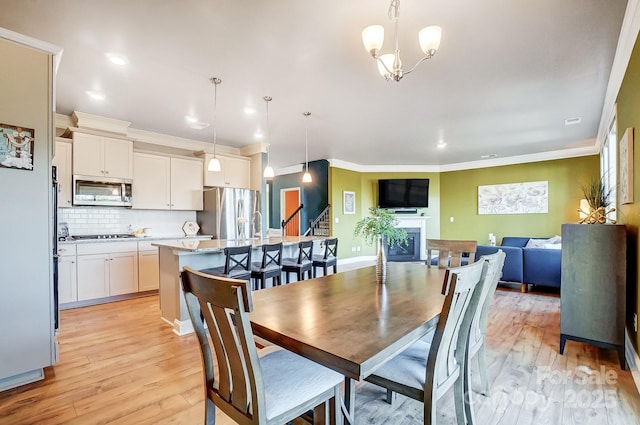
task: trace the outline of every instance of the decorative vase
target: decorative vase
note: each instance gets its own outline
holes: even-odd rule
[[[382,237],[379,236],[377,240],[377,250],[376,273],[376,278],[378,283],[382,284],[386,283],[387,271],[387,261],[386,254],[384,248]]]

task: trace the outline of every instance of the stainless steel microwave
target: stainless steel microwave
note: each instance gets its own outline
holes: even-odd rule
[[[126,179],[99,177],[73,175],[73,204],[79,206],[111,206],[132,207],[132,180]]]

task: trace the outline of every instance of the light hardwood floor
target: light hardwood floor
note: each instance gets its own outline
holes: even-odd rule
[[[0,425],[19,424],[201,424],[203,413],[203,394],[200,361],[196,339],[192,336],[177,337],[167,324],[160,320],[157,296],[63,311],[61,315],[60,362],[46,370],[46,380],[0,393]],[[476,421],[479,425],[578,424],[640,424],[640,399],[629,372],[620,370],[615,352],[568,341],[564,357],[558,354],[559,332],[559,300],[557,296],[533,293],[521,294],[518,290],[498,289],[491,308],[488,340],[489,376],[492,389],[491,398],[474,393]],[[416,424],[423,422],[422,403],[399,396],[393,406],[385,403],[383,390],[367,383],[358,383],[356,405],[357,424]],[[438,424],[454,424],[455,420],[452,397],[445,397],[438,404]],[[231,424],[230,420],[219,413],[219,425]]]

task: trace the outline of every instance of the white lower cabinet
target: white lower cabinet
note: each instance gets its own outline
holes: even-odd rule
[[[76,245],[66,244],[58,247],[58,303],[63,304],[77,301],[77,282],[76,259]]]
[[[111,242],[109,243],[100,243],[80,244],[77,248],[77,263],[78,301],[100,298],[138,292],[138,269],[137,246],[136,242]]]

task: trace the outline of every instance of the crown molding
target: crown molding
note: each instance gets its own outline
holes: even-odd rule
[[[628,0],[627,6],[620,33],[607,88],[597,135],[596,140],[596,146],[599,153],[603,144],[608,136],[610,123],[616,114],[616,102],[619,91],[626,72],[627,67],[640,30],[640,0]]]
[[[364,165],[336,159],[329,159],[330,166],[336,168],[340,168],[363,173],[379,172],[428,172],[435,173],[502,166],[561,159],[585,156],[595,155],[599,153],[599,149],[595,145],[584,147],[552,151],[507,157],[440,165]],[[595,143],[595,139],[590,142]]]
[[[75,124],[75,126],[81,129],[88,128],[86,129],[96,130],[125,135],[128,135],[128,129],[131,123],[126,121],[89,114],[77,111],[73,111],[71,115],[72,120]]]

